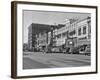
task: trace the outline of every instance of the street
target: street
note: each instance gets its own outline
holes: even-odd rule
[[[50,53],[46,54],[48,53],[38,52],[24,52],[23,59],[23,69],[36,69],[47,68],[51,68],[66,67],[74,67],[89,66],[91,63],[91,59],[90,58],[91,56],[80,55],[76,54],[70,54],[56,53]]]

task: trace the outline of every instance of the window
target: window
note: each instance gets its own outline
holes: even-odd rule
[[[79,28],[78,31],[78,35],[81,35],[81,28]]]
[[[70,36],[75,35],[76,31],[74,30],[69,33]]]
[[[86,26],[84,26],[83,29],[83,34],[86,34]]]
[[[89,33],[91,33],[91,23],[89,21],[88,25]]]
[[[64,32],[62,35],[64,38],[67,34],[67,32]]]
[[[56,38],[61,38],[61,34],[60,34],[56,36],[58,37]]]

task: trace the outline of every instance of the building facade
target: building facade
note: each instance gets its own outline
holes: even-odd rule
[[[36,35],[37,37],[36,36],[37,40],[36,48],[41,51],[45,49],[46,49],[46,48],[48,44],[48,33],[46,32],[42,32]]]
[[[63,45],[66,45],[66,47],[73,46],[74,47],[86,45],[90,45],[91,43],[91,18],[89,17],[86,18],[81,20],[76,20],[72,22],[71,23],[69,19],[69,22],[68,19],[65,26],[58,29],[56,29],[54,30],[55,36],[56,47],[57,46],[62,46],[63,48]]]
[[[54,46],[54,32],[53,34],[54,30],[54,27],[57,27],[54,25],[50,25],[49,24],[50,28],[49,30],[41,31],[40,33],[36,34],[37,38],[36,36],[37,40],[37,49],[41,51],[44,50],[48,49],[49,48]]]
[[[32,50],[33,46],[32,47],[33,42],[32,37],[33,39],[32,31],[33,33],[32,26],[31,24],[28,29],[28,44],[29,50]]]
[[[49,32],[51,28],[50,25],[44,24],[32,23],[28,28],[28,41],[29,49],[35,51],[33,50],[40,46],[45,46],[48,40],[46,39],[48,39],[47,36],[48,36],[47,33],[48,32]]]
[[[57,47],[61,48],[68,47],[72,48],[85,45],[91,45],[91,17],[87,17],[87,18],[80,20],[76,20],[72,19],[70,20],[66,19],[66,23],[64,24],[52,25],[40,24],[32,23],[28,29],[29,30],[28,35],[28,40],[29,48],[31,49],[36,48],[42,50],[52,47]]]

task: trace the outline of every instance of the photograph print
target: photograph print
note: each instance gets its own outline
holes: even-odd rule
[[[23,69],[31,69],[48,68],[67,67],[73,67],[90,66],[91,64],[91,14],[89,13],[83,13],[67,12],[41,11],[37,11],[31,10],[33,11],[27,10],[23,10],[23,28],[24,32],[23,35],[24,39],[23,40]]]
[[[17,38],[17,46],[15,50],[16,52],[12,54],[13,59],[12,64],[13,62],[12,76],[13,78],[28,77],[33,77],[52,76],[74,74],[76,74],[97,73],[97,32],[96,34],[97,28],[97,7],[95,6],[85,6],[77,5],[53,4],[47,3],[49,4],[43,3],[22,2],[18,1],[20,2],[13,2],[18,6],[16,7],[15,5],[16,13],[17,14],[13,13],[16,17],[14,18],[16,25],[17,26],[12,25],[18,30],[16,30],[16,34],[17,36],[13,39]]]

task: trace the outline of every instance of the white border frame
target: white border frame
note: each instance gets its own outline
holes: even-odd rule
[[[96,42],[95,44],[96,40],[96,9],[92,8],[75,7],[62,7],[58,6],[42,5],[37,5],[31,4],[33,5],[23,4],[17,4],[17,76],[28,76],[43,75],[58,74],[60,74],[67,73],[65,74],[74,73],[91,72],[95,72],[96,70]],[[49,11],[53,11],[68,12],[80,12],[87,13],[91,13],[91,24],[92,22],[91,29],[91,33],[92,31],[91,36],[92,34],[91,39],[91,66],[83,67],[77,67],[67,68],[69,67],[65,68],[61,68],[45,69],[35,69],[23,70],[23,61],[22,57],[23,59],[23,55],[22,38],[23,38],[22,35],[22,15],[23,9],[26,10],[24,9],[29,10],[38,10]]]

